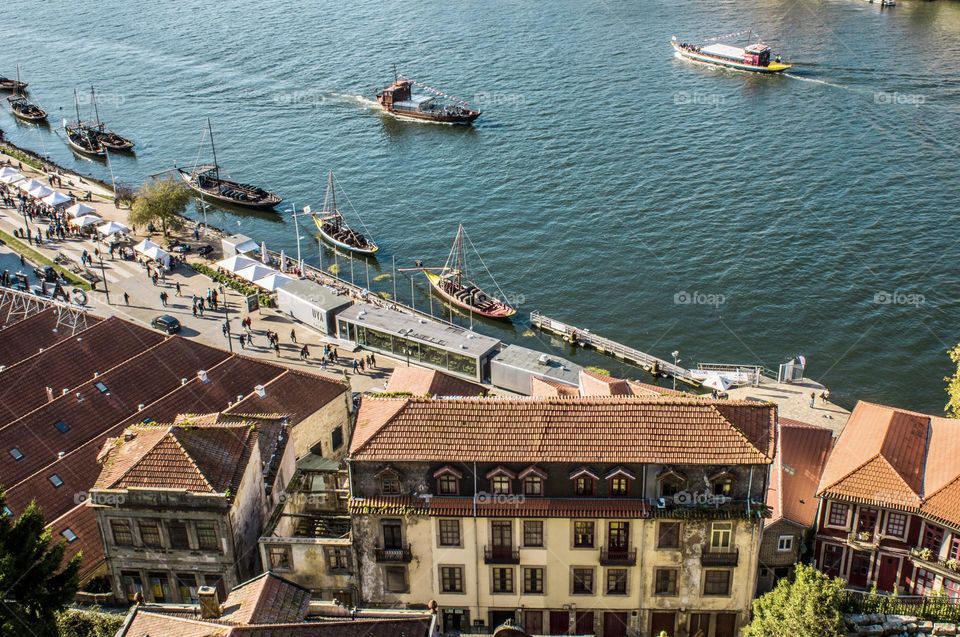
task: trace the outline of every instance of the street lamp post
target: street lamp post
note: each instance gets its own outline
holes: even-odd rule
[[[98,255],[104,289],[107,303],[110,304],[109,292],[107,278],[105,274],[104,263],[103,264],[102,254]]]
[[[675,350],[671,354],[674,360],[674,368],[676,368],[681,359],[678,358],[679,352]],[[676,369],[674,369],[672,374],[673,380],[673,389],[676,390]]]
[[[220,284],[219,289],[223,297],[223,304],[225,321],[226,335],[230,352],[233,353],[232,342],[232,336],[231,334],[227,294],[225,286]]]

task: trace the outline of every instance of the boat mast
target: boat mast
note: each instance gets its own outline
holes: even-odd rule
[[[101,124],[99,117],[98,108],[95,96],[95,93],[93,85],[91,85],[91,101],[93,105],[95,112],[95,116],[97,127],[100,128]]]
[[[393,67],[395,75],[395,83],[399,81],[399,78],[396,64],[393,64]]]
[[[328,200],[330,203],[330,209],[323,212],[330,215],[335,229],[340,230],[340,214],[337,208],[336,197],[336,191],[334,181],[334,176],[331,169],[328,174],[327,192],[325,196],[325,205]]]
[[[20,78],[20,67],[18,62],[16,68],[16,73],[17,79],[15,87],[15,95],[19,96],[22,95],[21,85]]]
[[[217,160],[215,148],[212,131],[212,126],[210,118],[208,116],[208,129],[213,155],[214,163],[214,167],[217,183],[218,193],[220,186],[220,178],[218,161]]]
[[[80,127],[80,123],[81,121],[79,113],[78,97],[76,89],[74,89],[75,99],[75,106],[77,118],[77,125],[79,129]]]
[[[461,287],[461,279],[465,274],[465,256],[463,242],[463,232],[464,232],[462,224],[459,224],[455,242],[456,258],[455,281],[457,287]]]

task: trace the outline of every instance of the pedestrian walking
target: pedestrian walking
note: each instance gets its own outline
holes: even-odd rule
[[[354,374],[357,374],[358,372],[359,367],[358,363],[356,359],[354,359],[352,365]]]
[[[19,255],[20,263],[22,267],[25,267],[25,260],[23,256],[24,255]]]
[[[291,341],[295,344],[297,343],[295,330],[291,328],[290,337]]]
[[[339,359],[338,351],[336,347],[334,347],[332,351],[332,360],[336,363]]]
[[[359,368],[362,374],[365,370],[365,366],[364,359],[362,356],[359,360]]]
[[[165,292],[161,292],[159,296],[163,307],[167,307],[167,293]]]
[[[247,342],[249,346],[254,347],[255,347],[254,341],[253,338],[254,338],[252,332],[247,332]]]
[[[274,350],[278,359],[280,356],[280,349],[279,342],[275,340],[274,343]]]
[[[175,291],[176,289],[176,296],[179,297],[181,296],[181,286],[180,282],[176,282]]]
[[[192,306],[192,313],[193,317],[197,317],[197,308],[195,304],[193,305]]]
[[[815,400],[816,396],[814,392],[811,392],[810,397],[810,406],[812,409],[815,405]]]
[[[155,271],[152,276],[152,281],[154,286],[157,286],[159,277],[157,273]]]
[[[224,336],[227,336],[229,332],[228,324],[225,321],[222,325],[222,332]]]
[[[300,351],[300,357],[301,361],[306,361],[309,357],[309,352],[308,347],[305,343]]]
[[[204,307],[202,303],[198,304],[198,309],[200,317],[203,317],[204,313]]]
[[[124,292],[123,296],[125,304],[129,306],[129,294],[126,292]]]
[[[241,333],[238,338],[241,348],[241,349],[245,349],[246,338],[245,334]]]

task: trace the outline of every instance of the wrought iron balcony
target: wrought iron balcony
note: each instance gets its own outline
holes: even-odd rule
[[[930,549],[920,548],[910,548],[910,557],[913,562],[927,570],[943,576],[949,579],[957,579],[960,575],[960,560],[953,559],[947,560],[943,560],[933,554]]]
[[[377,563],[409,563],[412,559],[412,553],[408,544],[404,547],[398,548],[381,548],[379,547],[375,549],[375,558]]]
[[[734,567],[738,565],[739,556],[739,552],[737,548],[728,549],[724,550],[712,549],[705,547],[701,555],[701,564],[704,566],[721,566]]]
[[[484,559],[486,564],[519,564],[519,549],[512,546],[488,545],[484,547]]]
[[[870,551],[877,548],[879,541],[877,537],[873,532],[867,531],[849,532],[847,538],[847,544],[856,550]]]
[[[635,548],[603,547],[601,550],[600,561],[601,565],[608,566],[634,566],[636,563],[637,550]]]

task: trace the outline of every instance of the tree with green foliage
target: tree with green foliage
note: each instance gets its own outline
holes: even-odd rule
[[[780,637],[787,635],[794,637],[844,637],[847,633],[841,610],[844,581],[839,578],[831,578],[811,566],[797,563],[795,573],[792,579],[785,578],[780,580],[774,589],[753,602],[754,618],[742,631],[743,637]]]
[[[957,365],[954,374],[943,379],[948,383],[946,389],[948,396],[948,401],[945,407],[947,416],[953,418],[960,418],[960,344],[951,350],[948,350],[948,355],[952,361]]]
[[[64,567],[63,562],[67,543],[62,541],[53,543],[41,512],[35,503],[31,503],[18,518],[0,514],[0,592],[3,596],[0,606],[0,637],[8,637],[28,635],[53,636],[57,634],[57,612],[72,600],[79,586],[78,574],[81,558],[77,553]],[[5,495],[0,491],[0,510],[5,504]]]
[[[100,612],[95,609],[87,611],[66,610],[57,614],[57,621],[58,637],[113,637],[122,626],[125,616],[117,614]]]
[[[184,219],[183,215],[191,198],[190,192],[182,183],[170,178],[147,182],[142,185],[137,192],[135,198],[128,214],[128,222],[133,226],[145,226],[156,221],[160,224],[164,237],[170,229],[175,231],[184,228]]]

